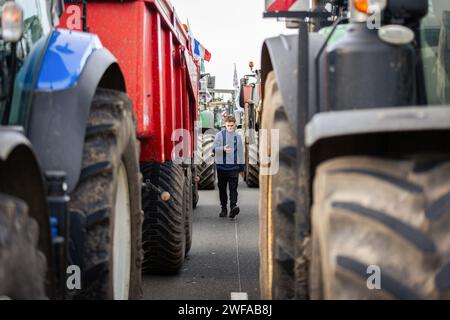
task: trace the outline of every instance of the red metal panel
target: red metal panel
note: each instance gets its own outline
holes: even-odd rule
[[[173,44],[172,33],[167,30],[163,30],[163,37],[164,41],[163,46],[164,54],[162,55],[164,62],[164,72],[162,73],[164,80],[164,87],[163,91],[165,96],[164,103],[164,115],[165,119],[164,128],[164,149],[166,159],[170,159],[174,144],[172,140],[172,133],[176,128],[175,121],[176,115],[175,111],[174,90],[174,74],[173,57],[174,59]]]
[[[188,71],[189,79],[189,81],[191,92],[198,92],[199,88],[198,89],[199,79],[199,75],[200,73],[198,64],[195,63],[193,58],[189,51],[185,50],[185,58]],[[194,99],[197,101],[197,98]],[[197,96],[199,95],[194,95]]]
[[[83,14],[82,9],[82,5],[80,4],[67,4],[66,3],[64,12],[60,20],[60,23],[59,27],[62,28],[79,31],[82,31],[82,16]]]
[[[186,89],[184,85],[185,79],[184,69],[182,67],[181,63],[182,51],[180,47],[175,50],[175,57],[174,66],[175,64],[174,72],[174,76],[175,82],[174,80],[175,99],[176,103],[175,104],[175,111],[176,115],[175,122],[175,128],[183,128],[183,120],[184,116],[183,111],[184,98],[184,94],[183,94]]]
[[[184,129],[189,131],[189,123],[190,119],[189,114],[189,95],[186,91],[186,99],[183,106],[183,111],[185,115],[183,119],[183,127]],[[188,150],[184,150],[183,157],[189,157]],[[186,149],[187,138],[189,138],[184,136],[183,138],[183,142]]]
[[[173,7],[168,0],[101,1],[89,0],[87,10],[87,25],[90,32],[98,34],[104,46],[110,50],[116,56],[124,73],[127,87],[127,92],[133,101],[135,115],[137,122],[137,133],[141,141],[141,162],[163,162],[170,159],[172,149],[174,144],[171,139],[173,130],[182,128],[189,129],[193,137],[193,122],[196,118],[197,89],[199,70],[198,65],[193,62],[192,54],[188,50],[188,37],[179,20],[174,13]],[[67,11],[61,20],[61,26],[69,27],[68,22],[73,21]],[[78,24],[72,22],[72,27]]]
[[[187,80],[187,70],[184,66],[181,69],[182,78],[181,76],[182,93],[182,98],[180,108],[181,106],[181,112],[182,116],[181,123],[182,128],[184,129],[188,126],[186,126],[188,115],[188,111],[186,105],[187,107],[188,101]]]
[[[182,123],[183,128],[187,128],[187,124],[189,115],[188,113],[189,111],[188,107],[189,103],[189,97],[187,81],[186,82],[187,76],[187,69],[183,67],[183,75],[182,79],[183,83],[183,97],[182,110],[183,116],[182,120],[183,124]]]
[[[164,115],[163,111],[164,106],[163,59],[164,50],[162,41],[163,37],[161,27],[161,19],[158,13],[150,11],[150,28],[151,32],[150,51],[146,51],[145,59],[151,59],[151,65],[152,69],[150,74],[146,74],[149,76],[150,92],[149,93],[153,100],[150,108],[149,117],[150,119],[148,128],[144,128],[144,132],[139,136],[144,139],[141,144],[141,160],[152,162],[165,162],[164,145],[164,135],[163,131],[164,127]]]
[[[193,133],[194,131],[194,119],[193,115],[196,109],[196,106],[194,105],[195,101],[191,95],[189,95],[189,120],[186,128],[188,132]],[[192,134],[188,137],[186,137],[186,139],[190,139],[190,144],[188,144],[192,147],[186,151],[190,153],[185,155],[187,158],[191,158],[193,155],[193,149],[192,151],[193,145],[193,134]]]

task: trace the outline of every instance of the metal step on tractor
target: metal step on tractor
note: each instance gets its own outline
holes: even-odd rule
[[[261,270],[260,274],[262,297],[268,299],[450,299],[450,99],[449,64],[450,2],[437,0],[354,0],[312,1],[289,1],[267,0],[265,16],[286,19],[297,24],[299,34],[266,39],[262,52],[262,95],[263,101],[260,156],[260,240]]]
[[[244,147],[245,157],[245,173],[244,178],[248,187],[253,188],[259,187],[259,128],[261,121],[261,113],[259,112],[260,106],[262,102],[260,98],[261,90],[261,84],[260,71],[258,70],[253,71],[254,64],[251,62],[249,63],[251,74],[246,75],[241,79],[240,84],[239,105],[244,111],[242,127],[242,131],[245,143]]]
[[[194,161],[194,150],[197,138],[195,124],[197,119],[199,67],[193,56],[190,43],[192,41],[177,16],[174,8],[168,0],[96,1],[66,0],[65,14],[61,20],[61,26],[74,30],[83,30],[97,34],[105,45],[116,57],[123,69],[127,91],[133,103],[133,109],[136,116],[136,129],[140,144],[140,171],[143,177],[142,198],[142,206],[145,214],[142,231],[144,256],[143,269],[146,273],[169,274],[176,274],[181,268],[192,244],[193,208],[198,200],[198,194]]]
[[[0,77],[0,298],[16,299],[136,299],[141,297],[141,231],[142,219],[139,164],[139,148],[131,102],[125,92],[125,84],[121,69],[116,59],[102,44],[97,36],[91,34],[55,29],[64,8],[63,1],[27,0],[5,1],[1,0]]]

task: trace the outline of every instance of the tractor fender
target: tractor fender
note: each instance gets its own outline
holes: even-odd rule
[[[9,159],[9,157],[14,150],[20,147],[26,148],[31,150],[31,144],[27,138],[21,133],[21,127],[0,126],[0,161],[5,162]]]
[[[441,131],[450,130],[450,109],[446,106],[431,106],[429,107],[405,107],[357,110],[317,113],[307,125],[305,132],[306,145],[311,148],[321,140],[349,136],[394,132]]]
[[[72,192],[77,185],[81,169],[87,119],[89,115],[92,100],[98,87],[126,91],[124,77],[117,63],[116,59],[107,49],[103,48],[97,36],[90,34],[58,29],[53,31],[49,44],[43,59],[42,66],[39,73],[33,98],[33,104],[29,115],[27,135],[32,143],[43,172],[50,171],[64,171],[67,175],[68,193]]]
[[[30,217],[34,218],[39,226],[39,248],[45,255],[48,262],[52,261],[50,224],[50,220],[48,215],[45,182],[36,157],[29,141],[23,134],[23,129],[19,127],[0,126],[0,192],[21,199],[28,205]]]
[[[317,113],[306,126],[305,133],[305,142],[310,154],[310,171],[313,175],[316,168],[325,161],[339,157],[360,155],[380,157],[394,155],[445,154],[450,153],[450,109],[446,106],[436,106],[422,107],[416,106],[412,107],[398,107]]]
[[[309,80],[307,84],[309,88],[309,106],[298,106],[299,74],[299,49],[298,44],[299,34],[285,35],[266,39],[263,45],[261,61],[262,100],[265,96],[265,82],[270,71],[274,71],[283,100],[286,113],[290,124],[296,133],[297,131],[297,107],[308,107],[309,114],[313,114],[315,109],[316,99],[315,88],[316,84],[315,79],[315,60],[318,53],[325,41],[323,35],[316,33],[309,33]]]

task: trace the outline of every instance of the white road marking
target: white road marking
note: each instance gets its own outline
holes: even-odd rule
[[[236,249],[236,256],[237,262],[238,278],[239,288],[239,292],[242,292],[241,277],[240,271],[239,254],[239,243],[237,225],[237,219],[235,219],[235,231]]]
[[[239,292],[231,292],[231,300],[248,300],[248,293],[242,291],[241,275],[240,271],[239,252],[239,241],[237,225],[237,220],[236,218],[234,219],[235,225],[235,232],[236,250],[236,254],[237,268],[238,274]]]
[[[231,292],[231,300],[248,300],[248,293],[244,292]]]

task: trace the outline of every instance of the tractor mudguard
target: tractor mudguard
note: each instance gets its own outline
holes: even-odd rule
[[[29,140],[24,136],[19,127],[0,126],[0,192],[12,196],[16,197],[26,202],[30,209],[29,212],[30,216],[35,219],[39,226],[39,249],[46,255],[47,261],[51,261],[50,219],[48,215],[45,182]]]
[[[31,150],[31,144],[25,136],[20,132],[22,128],[18,127],[0,126],[0,161],[5,162],[9,159],[9,156],[13,153],[16,148],[22,147],[27,148]]]
[[[77,184],[80,175],[87,119],[89,115],[92,100],[98,87],[126,91],[124,78],[115,58],[107,49],[103,48],[97,36],[90,34],[64,30],[54,30],[41,65],[28,121],[27,134],[33,146],[43,171],[63,171],[67,173],[68,193],[72,192]]]
[[[297,132],[297,117],[299,81],[298,67],[299,63],[298,33],[291,35],[281,35],[277,37],[266,39],[263,46],[261,63],[262,69],[262,89],[263,93],[262,98],[264,99],[265,82],[269,72],[273,70],[275,73],[278,85],[280,89],[283,100],[286,113],[290,123],[295,132]],[[313,114],[316,109],[315,72],[315,60],[317,55],[325,40],[323,35],[316,33],[309,33],[309,79],[308,83],[309,89],[309,106],[307,106],[309,114]]]
[[[399,132],[436,131],[450,129],[450,108],[445,106],[434,106],[430,107],[405,107],[373,109],[328,112],[316,114],[306,126],[305,133],[306,145],[310,147],[314,146],[319,140],[348,136],[382,133]]]

